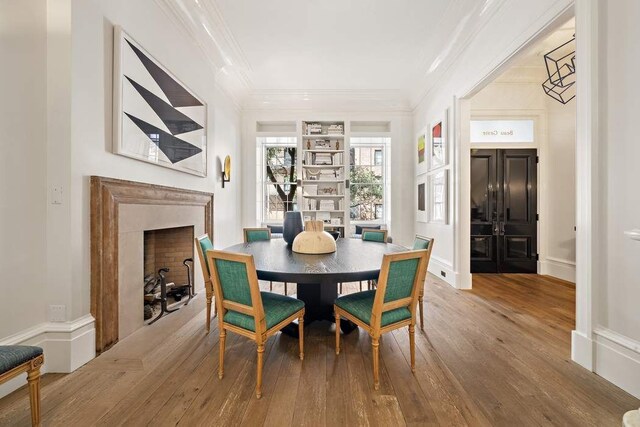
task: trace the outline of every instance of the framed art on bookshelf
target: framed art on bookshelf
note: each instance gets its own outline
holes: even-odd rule
[[[429,170],[433,170],[446,165],[448,161],[448,119],[448,109],[446,109],[443,115],[431,124],[429,132],[429,151],[428,155],[429,159]]]

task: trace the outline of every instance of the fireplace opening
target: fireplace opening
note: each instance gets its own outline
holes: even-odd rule
[[[151,230],[144,231],[144,276],[142,285],[144,289],[144,297],[143,306],[145,323],[150,324],[167,314],[177,310],[180,306],[185,305],[195,296],[193,275],[194,259],[194,226],[189,226],[172,228]]]

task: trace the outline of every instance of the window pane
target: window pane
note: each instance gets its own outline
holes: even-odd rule
[[[362,221],[368,221],[378,219],[382,219],[383,205],[383,186],[380,184],[351,184],[350,189],[351,205],[350,214],[351,220]]]
[[[295,165],[296,161],[296,147],[279,147],[267,146],[265,149],[266,181],[275,182],[296,182],[296,177]]]
[[[296,210],[297,208],[297,201],[295,189],[296,185],[283,184],[281,185],[266,185],[265,192],[266,203],[265,216],[266,216],[265,220],[283,220],[284,216],[284,212]]]

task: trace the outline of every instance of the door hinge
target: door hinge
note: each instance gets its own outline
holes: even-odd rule
[[[539,221],[539,214],[536,214],[536,221]]]
[[[536,261],[539,261],[539,254],[536,254]]]
[[[536,163],[539,163],[539,156],[536,156]]]

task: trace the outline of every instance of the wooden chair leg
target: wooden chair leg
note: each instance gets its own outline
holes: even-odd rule
[[[343,292],[343,288],[342,283],[339,283],[339,294],[342,294]]]
[[[359,290],[362,291],[362,281],[360,281],[359,284]]]
[[[410,353],[411,366],[411,370],[414,374],[415,372],[415,326],[410,324],[409,329]]]
[[[210,331],[211,316],[212,296],[210,295],[206,295],[206,333],[208,334]]]
[[[299,324],[299,354],[300,360],[304,360],[304,314],[302,314],[299,318],[298,320]]]
[[[223,328],[221,328],[219,340],[219,368],[218,373],[219,379],[222,379],[224,375],[224,354],[225,350],[226,332]]]
[[[27,372],[27,377],[29,388],[30,402],[31,410],[32,426],[40,426],[40,365],[38,364],[35,368]]]
[[[288,295],[287,284],[287,282],[284,282],[284,294],[287,295]]]
[[[337,356],[340,352],[340,315],[337,313],[335,313],[335,334],[336,346],[335,351]]]
[[[419,307],[420,322],[420,326],[421,330],[424,330],[424,318],[423,309],[424,311],[423,302],[423,297],[421,294],[418,299],[419,300],[418,309]]]
[[[373,367],[374,385],[374,390],[379,390],[379,338],[372,338]]]
[[[257,349],[257,376],[256,391],[256,395],[257,399],[260,399],[262,395],[262,389],[261,391],[262,383],[263,357],[264,353],[264,344],[259,342]]]
[[[270,281],[270,285],[269,290],[272,291],[273,291],[273,283],[274,282]]]

